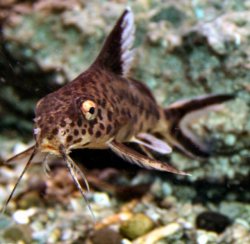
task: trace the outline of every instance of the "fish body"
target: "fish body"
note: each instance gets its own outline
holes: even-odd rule
[[[92,148],[107,148],[106,142],[113,139],[120,142],[129,142],[133,136],[143,132],[153,133],[160,129],[160,124],[166,125],[163,110],[156,102],[149,89],[141,82],[131,79],[122,77],[107,71],[96,68],[92,68],[82,74],[73,81],[67,85],[43,98],[38,104],[36,108],[36,117],[35,121],[37,144],[45,151],[51,152],[52,147],[55,151],[58,151],[59,145],[63,144],[68,150],[85,147]],[[87,120],[82,113],[80,108],[82,103],[87,100],[92,101],[96,104],[95,110],[96,116],[91,120]]]
[[[194,135],[187,130],[187,117],[215,105],[231,99],[235,96],[226,94],[209,95],[175,103],[165,108],[158,105],[153,95],[144,83],[129,77],[129,71],[132,64],[134,53],[133,45],[135,28],[134,23],[134,17],[131,9],[127,8],[120,17],[104,44],[98,56],[92,65],[84,72],[60,89],[42,98],[37,104],[35,112],[35,125],[34,134],[36,145],[13,158],[20,160],[23,155],[30,157],[7,202],[8,203],[18,183],[31,162],[40,153],[61,156],[64,160],[78,188],[84,196],[81,186],[77,179],[74,167],[77,167],[69,156],[72,149],[85,148],[96,149],[109,148],[115,153],[130,162],[148,168],[179,174],[187,174],[184,172],[176,169],[167,163],[156,160],[152,157],[151,150],[164,154],[170,153],[174,146],[190,156],[206,157],[210,155],[210,146],[203,143]],[[140,146],[144,154],[138,152],[123,143],[134,142]]]

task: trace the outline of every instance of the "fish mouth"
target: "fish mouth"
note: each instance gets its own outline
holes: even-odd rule
[[[60,153],[59,148],[54,145],[52,145],[49,143],[44,143],[40,145],[40,148],[41,152],[50,153],[56,155],[60,155]]]

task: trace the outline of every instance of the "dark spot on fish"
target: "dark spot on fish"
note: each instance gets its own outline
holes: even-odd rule
[[[103,120],[102,111],[99,107],[97,114],[98,118],[101,120]]]
[[[101,130],[104,130],[105,128],[104,124],[102,123],[100,123],[99,126]]]
[[[66,126],[66,122],[64,120],[62,121],[61,121],[60,125],[61,127],[65,127]]]
[[[124,117],[126,114],[126,110],[123,108],[122,107],[121,113]]]
[[[98,130],[95,135],[96,138],[99,138],[101,135],[101,131]]]
[[[97,118],[93,119],[95,120],[91,120],[90,119],[89,124],[92,128],[97,122]]]
[[[104,108],[106,107],[106,101],[107,100],[103,99],[102,100],[101,106]]]
[[[85,146],[91,143],[89,142],[84,143],[86,144],[82,144],[82,146]]]
[[[86,129],[82,129],[81,131],[82,135],[85,135],[86,133]]]
[[[93,135],[93,128],[91,127],[88,128],[88,133],[91,135]]]
[[[79,139],[74,140],[74,143],[78,143],[82,141],[82,138],[77,138]]]
[[[101,105],[102,102],[101,99],[97,99],[97,104],[100,105]]]
[[[54,128],[52,131],[53,136],[54,135],[57,135],[58,133],[58,128]]]
[[[48,136],[48,140],[52,140],[54,136],[51,134]]]
[[[106,133],[109,134],[111,132],[112,128],[113,127],[109,124],[106,129]]]
[[[80,119],[77,120],[77,124],[80,128],[82,125],[82,120]]]
[[[128,108],[127,113],[128,117],[131,118],[132,118],[132,116],[130,110]]]
[[[79,132],[76,128],[74,131],[74,135],[76,136],[79,135]]]
[[[73,138],[70,134],[69,136],[67,136],[66,140],[67,142],[71,142]]]
[[[109,109],[107,116],[108,116],[108,120],[111,121],[112,121],[113,114]]]
[[[54,122],[54,119],[51,115],[48,120],[48,123],[51,124]]]

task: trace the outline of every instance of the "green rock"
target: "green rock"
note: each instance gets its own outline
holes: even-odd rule
[[[3,237],[5,241],[6,239],[6,243],[16,243],[20,241],[24,242],[25,243],[31,243],[32,238],[31,235],[31,230],[28,225],[14,225],[9,228],[7,228],[3,233]]]
[[[147,216],[141,213],[137,213],[139,214],[136,214],[130,219],[122,223],[122,224],[120,227],[120,233],[125,237],[131,240],[132,240],[143,235],[151,230],[154,226],[154,224],[152,220]]]
[[[43,205],[42,202],[41,198],[40,197],[38,192],[32,191],[30,192],[25,194],[23,198],[19,201],[19,204],[20,208],[25,209],[27,209],[31,207],[38,207]]]

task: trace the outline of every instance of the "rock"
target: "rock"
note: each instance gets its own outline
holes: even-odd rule
[[[56,228],[50,233],[50,234],[48,238],[48,242],[51,243],[58,243],[59,239],[60,241],[61,234],[62,234],[60,229]]]
[[[92,243],[95,244],[116,244],[121,243],[122,238],[120,234],[116,231],[111,229],[112,228],[106,227],[108,228],[105,228],[98,230],[94,232],[91,238]]]
[[[27,193],[20,199],[22,200],[18,201],[18,206],[23,209],[27,209],[31,207],[39,207],[43,206],[43,201],[39,195],[39,192],[33,191]]]
[[[196,239],[197,243],[196,241],[197,244],[201,244],[216,243],[217,238],[218,240],[218,235],[216,233],[212,232],[207,232],[198,230],[197,233]]]
[[[30,227],[27,225],[14,225],[6,229],[2,234],[3,237],[6,241],[6,243],[27,243],[31,243],[32,238],[31,235],[32,233]]]
[[[139,214],[136,214],[130,219],[122,223],[120,227],[120,233],[125,237],[131,240],[143,235],[152,229],[154,225],[153,221],[147,216],[141,213],[137,213]]]
[[[199,229],[203,229],[208,231],[212,231],[217,233],[221,233],[222,232],[231,224],[231,220],[226,216],[217,212],[207,211],[205,212],[203,212],[197,216],[196,221],[196,227]]]

